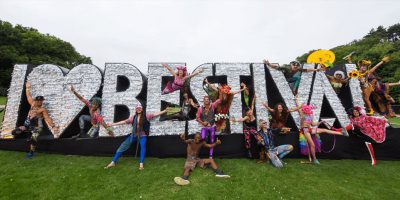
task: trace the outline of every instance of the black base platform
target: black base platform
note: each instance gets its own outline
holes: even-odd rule
[[[112,138],[80,139],[76,140],[61,138],[63,139],[40,140],[38,144],[38,151],[58,154],[79,155],[112,156],[115,152],[126,136],[122,137]],[[317,158],[330,159],[371,159],[363,139],[350,133],[350,137],[336,136],[336,145],[333,151],[329,153],[319,153]],[[147,144],[147,156],[163,158],[170,157],[186,157],[186,145],[180,140],[179,136],[149,136]],[[239,134],[233,134],[229,135],[223,135],[217,136],[223,143],[214,149],[214,157],[227,158],[236,158],[245,156],[245,152],[243,135]],[[387,138],[385,142],[381,144],[373,144],[375,151],[377,160],[400,160],[400,129],[387,128]],[[289,135],[276,136],[277,144],[292,144],[295,150],[287,156],[289,157],[296,158],[306,158],[300,155],[298,145],[298,133],[294,132]],[[28,151],[28,145],[25,138],[15,140],[0,140],[0,150],[24,151]],[[323,142],[322,149],[326,151],[331,150],[334,139],[334,136],[322,134],[321,137]],[[125,154],[129,156],[133,156],[136,149],[136,142]],[[257,151],[255,142],[253,140],[253,153],[256,157]],[[208,149],[203,149],[201,153],[204,156],[208,156]]]

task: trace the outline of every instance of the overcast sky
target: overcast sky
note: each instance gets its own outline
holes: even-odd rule
[[[118,1],[38,0],[23,1],[19,0],[0,0],[0,19],[25,26],[36,28],[41,32],[51,34],[71,43],[80,53],[91,57],[94,64],[102,68],[106,62],[126,62],[134,65],[147,73],[147,62],[186,62],[190,70],[205,62],[260,62],[266,57],[274,62],[287,63],[311,49],[329,49],[361,38],[373,28],[382,25],[386,27],[400,22],[400,0],[320,0],[287,0],[275,1],[241,0],[142,0]]]

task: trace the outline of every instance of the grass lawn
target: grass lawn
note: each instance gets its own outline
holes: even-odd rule
[[[393,127],[398,128],[400,128],[400,118],[396,117],[397,118],[390,118],[388,119]]]
[[[181,175],[184,162],[184,158],[172,158],[168,159],[146,158],[145,171],[138,171],[138,162],[131,157],[122,157],[118,166],[107,170],[102,168],[110,161],[112,157],[95,157],[69,156],[39,153],[31,160],[23,160],[25,153],[18,152],[0,151],[0,199],[262,199],[393,199],[397,199],[400,195],[398,187],[400,180],[400,161],[378,161],[377,167],[371,167],[370,161],[344,160],[321,160],[321,165],[301,164],[299,159],[286,159],[287,165],[284,169],[279,170],[266,163],[257,164],[254,160],[240,159],[217,159],[216,161],[225,172],[233,177],[229,179],[216,178],[210,168],[205,170],[197,168],[190,177],[191,184],[184,187],[174,184],[173,177]]]

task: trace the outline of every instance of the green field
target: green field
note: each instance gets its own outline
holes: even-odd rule
[[[400,179],[400,161],[378,161],[377,167],[372,167],[369,160],[321,160],[321,165],[301,164],[299,159],[286,159],[287,164],[284,169],[277,169],[268,164],[245,159],[217,159],[216,161],[225,172],[233,177],[229,179],[216,178],[210,169],[196,169],[190,177],[191,184],[187,186],[179,186],[174,183],[173,178],[181,175],[184,162],[184,158],[172,158],[168,159],[146,158],[145,171],[138,171],[138,162],[131,157],[123,157],[117,167],[107,170],[102,168],[111,160],[111,157],[94,157],[70,156],[39,153],[31,160],[23,160],[25,153],[17,152],[0,151],[0,199],[262,199],[382,199],[397,199],[400,195],[399,185]]]
[[[400,118],[396,117],[397,118],[389,118],[389,122],[391,123],[392,127],[396,128],[400,128]]]

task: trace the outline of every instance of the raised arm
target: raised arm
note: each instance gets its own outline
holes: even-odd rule
[[[168,64],[162,63],[162,67],[163,65],[175,78],[176,74],[172,69],[172,68],[167,65]]]
[[[254,93],[254,95],[251,106],[251,110],[254,111],[254,108],[256,99],[256,95]]]
[[[221,141],[217,138],[216,142],[212,144],[203,143],[203,147],[204,146],[208,148],[213,148],[218,145],[221,144]]]
[[[70,89],[77,98],[86,104],[85,99],[78,93],[76,91],[73,85],[72,86],[71,84]]]
[[[30,92],[31,86],[30,82],[27,82],[26,85],[26,95],[28,103],[32,106],[33,104],[33,99]]]
[[[200,69],[185,77],[184,78],[184,79],[188,79],[197,75],[203,72],[205,70],[202,68]]]
[[[190,98],[189,100],[189,104],[190,103],[192,107],[197,108],[200,106],[194,102],[193,99]]]
[[[186,139],[186,137],[185,133],[183,133],[180,135],[180,139],[181,138],[183,142],[187,143],[187,144],[193,141],[192,139]]]
[[[304,104],[300,104],[298,100],[298,95],[296,95],[295,98],[295,102],[297,106],[295,110],[297,110],[299,113],[302,118],[304,115],[304,114],[301,109],[303,105]]]
[[[385,56],[381,61],[372,68],[370,69],[368,73],[369,75],[375,72],[377,68],[389,61],[389,56]]]
[[[263,61],[265,65],[266,65],[272,68],[277,69],[280,67],[279,64],[272,64],[266,59],[263,60]]]
[[[244,90],[244,94],[248,96],[250,95],[249,91],[245,83],[242,82],[240,85],[242,88],[247,88]]]
[[[290,112],[299,111],[303,105],[303,104],[300,105],[298,101],[298,95],[296,95],[295,98],[295,102],[297,107],[290,109],[287,111]]]
[[[269,107],[267,103],[268,102],[262,102],[262,105],[270,112],[275,112],[275,110]]]
[[[214,86],[214,85],[209,83],[207,78],[205,78],[205,80],[206,84],[207,84],[216,92],[218,92],[218,88]]]
[[[241,89],[237,91],[231,92],[231,94],[235,95],[242,92],[243,91],[247,89],[247,87],[245,87],[241,88]]]

